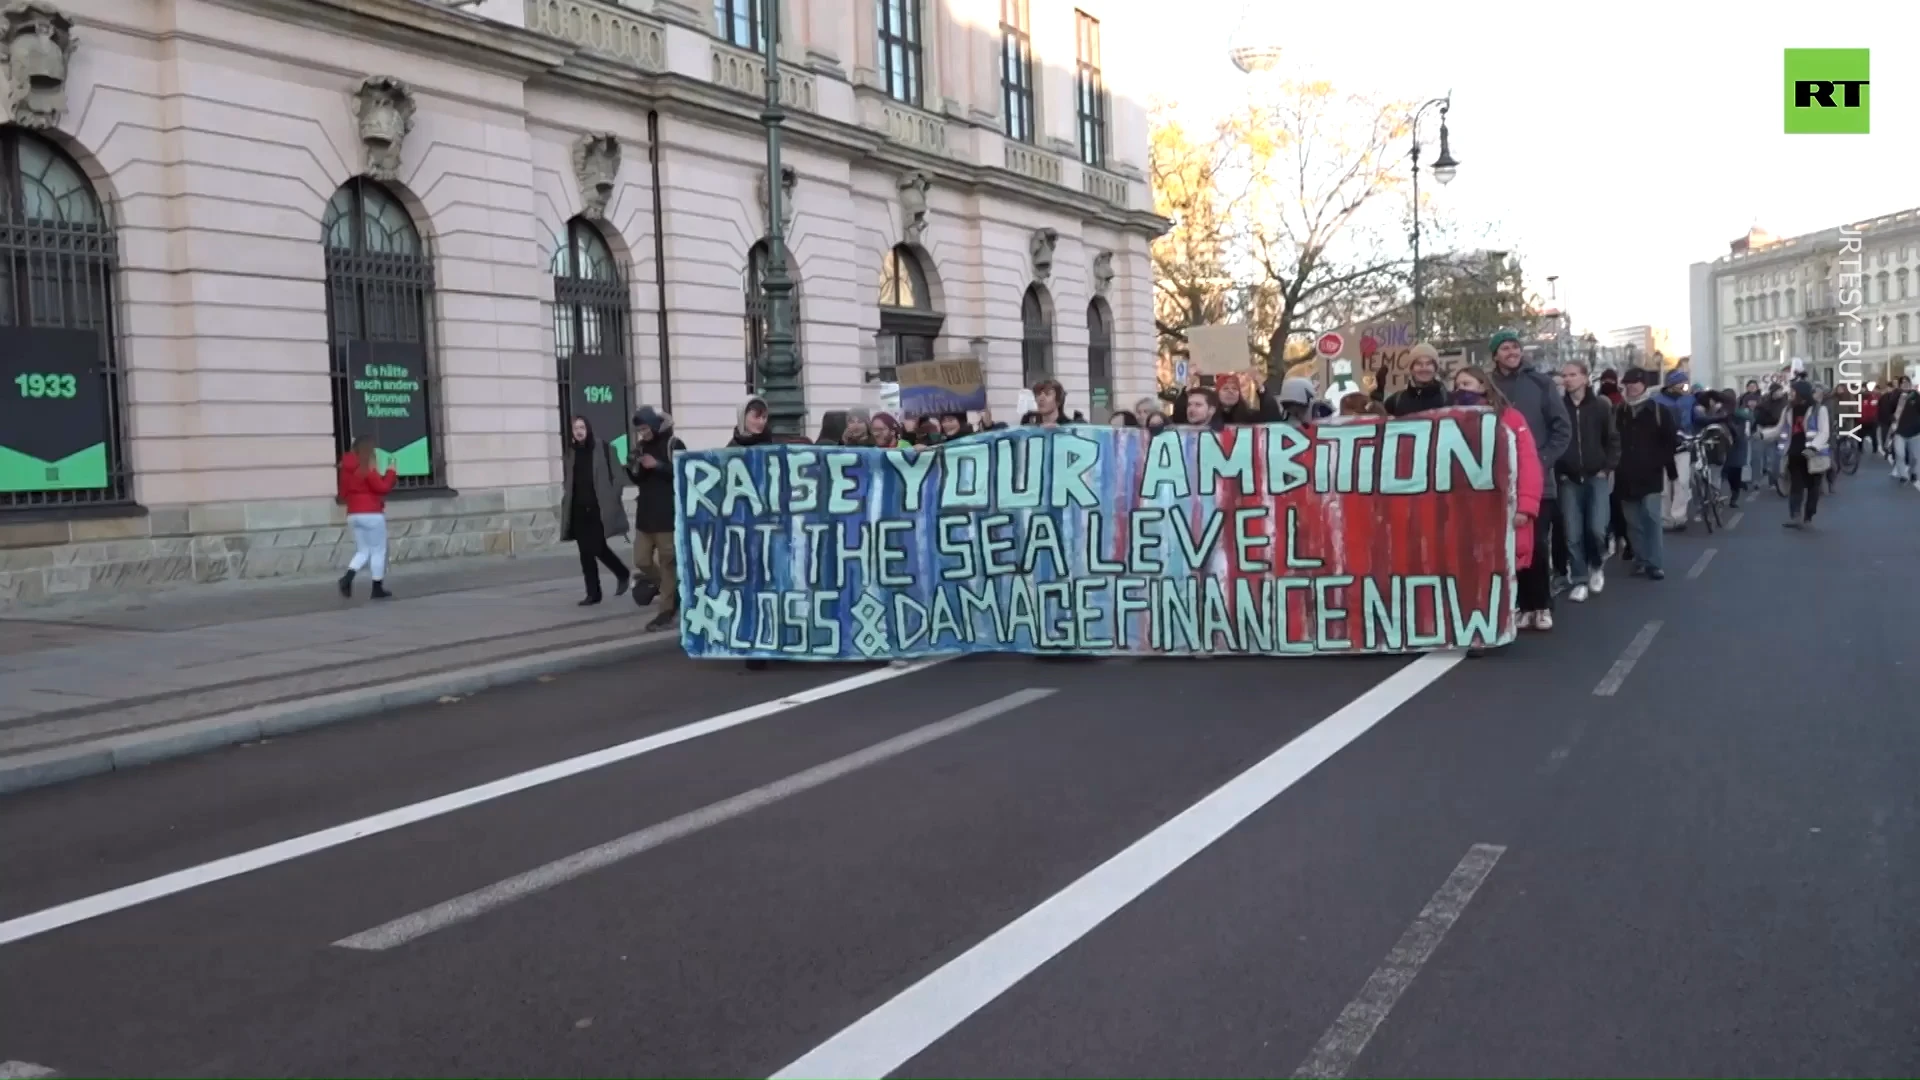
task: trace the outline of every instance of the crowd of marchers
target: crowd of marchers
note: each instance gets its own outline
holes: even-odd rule
[[[1411,348],[1406,385],[1387,393],[1387,372],[1377,373],[1372,391],[1346,394],[1334,405],[1322,400],[1313,380],[1295,377],[1262,384],[1224,375],[1178,394],[1169,411],[1159,398],[1146,398],[1106,419],[1113,426],[1149,429],[1281,423],[1309,427],[1333,415],[1405,417],[1456,405],[1492,408],[1520,447],[1517,474],[1517,626],[1534,632],[1553,629],[1556,596],[1583,603],[1606,588],[1606,562],[1618,554],[1635,577],[1658,582],[1665,576],[1663,533],[1687,529],[1701,495],[1735,509],[1750,490],[1786,487],[1788,527],[1806,528],[1837,481],[1836,454],[1852,438],[1889,457],[1895,478],[1920,487],[1920,398],[1908,380],[1849,398],[1808,382],[1800,365],[1743,390],[1694,388],[1685,369],[1605,371],[1595,381],[1587,365],[1575,360],[1550,373],[1527,363],[1518,334],[1501,330],[1489,340],[1492,368],[1464,367],[1443,375],[1438,351],[1425,342]],[[666,412],[645,405],[634,413],[625,462],[584,417],[572,417],[563,471],[560,538],[577,546],[585,588],[584,606],[603,602],[602,566],[614,576],[615,596],[631,593],[638,605],[660,604],[646,629],[664,631],[678,622],[673,457],[685,447]],[[751,396],[740,407],[729,447],[782,441],[853,447],[935,447],[955,438],[1008,427],[985,412],[901,419],[885,411],[853,409],[828,412],[815,438],[774,436],[767,401]],[[350,597],[357,573],[370,570],[374,598],[387,598],[384,501],[396,478],[367,439],[340,460],[338,483],[357,551],[338,585]],[[1087,423],[1058,381],[1045,378],[1031,388],[1033,407],[1019,419],[1022,426],[1053,427]],[[632,536],[632,569],[615,553],[610,540]],[[627,481],[636,488],[631,521],[621,494]]]

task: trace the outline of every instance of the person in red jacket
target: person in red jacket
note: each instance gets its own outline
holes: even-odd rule
[[[355,576],[362,567],[370,567],[373,599],[386,599],[392,597],[385,587],[387,552],[387,524],[384,511],[386,495],[394,488],[398,472],[391,460],[384,474],[376,471],[377,449],[373,438],[361,437],[340,461],[338,475],[338,496],[347,509],[347,521],[355,542],[355,553],[345,573],[338,581],[342,596],[351,596]]]
[[[1521,411],[1512,407],[1485,370],[1468,366],[1454,373],[1453,405],[1494,408],[1503,429],[1514,434],[1516,455],[1516,511],[1513,521],[1515,532],[1517,614],[1516,629],[1552,630],[1550,560],[1534,549],[1536,520],[1544,499],[1545,477],[1534,436]]]

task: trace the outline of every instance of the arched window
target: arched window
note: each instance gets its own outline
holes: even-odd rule
[[[568,223],[564,238],[556,247],[550,266],[554,282],[554,333],[560,428],[565,446],[573,416],[584,416],[598,436],[611,442],[621,463],[626,462],[632,397],[628,337],[629,299],[621,270],[597,226],[577,216]]]
[[[1737,325],[1746,323],[1746,312],[1744,299],[1737,298],[1734,303],[1735,313],[1735,322]]]
[[[1088,340],[1088,373],[1090,389],[1090,418],[1099,421],[1105,420],[1113,402],[1112,334],[1110,313],[1104,300],[1096,298],[1089,303],[1087,314]]]
[[[1890,276],[1888,272],[1880,271],[1876,278],[1878,290],[1878,302],[1883,303],[1890,301],[1893,297],[1890,287]],[[1863,300],[1869,299],[1863,296]],[[1863,293],[1865,290],[1863,285]]]
[[[1791,287],[1786,290],[1784,295],[1785,303],[1785,315],[1789,318],[1795,317],[1796,313],[1796,300],[1797,290]]]
[[[933,359],[937,339],[944,322],[944,315],[936,311],[925,271],[913,250],[902,245],[893,248],[884,257],[880,276],[878,354],[879,377],[883,381],[895,381],[897,365]]]
[[[1898,344],[1903,345],[1911,344],[1910,337],[1910,325],[1909,316],[1903,313],[1898,316],[1896,321],[1897,325]]]
[[[1049,299],[1040,285],[1029,285],[1023,297],[1021,310],[1023,385],[1030,387],[1039,381],[1052,375],[1053,331]]]
[[[1774,291],[1769,294],[1769,309],[1770,317],[1776,320],[1781,317],[1781,298],[1778,291]]]
[[[125,502],[131,499],[131,476],[124,453],[120,372],[112,316],[116,256],[115,235],[101,203],[81,168],[53,143],[21,128],[0,126],[0,511]]]
[[[1897,294],[1898,299],[1907,299],[1910,295],[1909,289],[1910,281],[1908,269],[1902,268],[1896,272]]]
[[[370,437],[397,468],[401,488],[433,488],[442,482],[432,409],[432,374],[429,359],[429,304],[434,282],[432,262],[410,214],[385,187],[358,176],[341,187],[329,202],[323,224],[328,290],[328,319],[332,356],[334,425],[338,452],[345,453],[359,437]]]
[[[763,389],[760,360],[768,346],[769,330],[769,310],[763,286],[771,248],[766,240],[761,240],[750,249],[745,289],[746,334],[745,383],[748,394],[758,394]],[[788,248],[786,268],[794,289],[790,294],[790,316],[796,349],[800,349],[802,320],[802,297],[798,272]]]

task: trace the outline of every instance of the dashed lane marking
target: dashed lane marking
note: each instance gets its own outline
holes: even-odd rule
[[[1403,668],[1071,884],[911,986],[775,1074],[775,1079],[878,1078],[891,1074],[1252,816],[1458,664],[1464,652],[1429,653]]]
[[[28,1062],[9,1060],[0,1063],[0,1080],[39,1080],[39,1078],[53,1078],[59,1075],[56,1071]]]
[[[338,941],[334,946],[358,951],[382,951],[399,946],[675,841],[753,812],[964,730],[1055,694],[1054,688],[1025,689],[741,794],[642,829]]]
[[[237,876],[245,874],[571,777],[917,672],[945,661],[941,658],[901,667],[883,667],[685,725],[381,813],[0,922],[0,946]]]
[[[1476,844],[1470,849],[1354,999],[1337,1018],[1293,1076],[1315,1080],[1334,1080],[1345,1077],[1396,1003],[1430,959],[1507,849],[1502,845]]]
[[[1699,578],[1705,571],[1717,552],[1717,548],[1709,547],[1703,551],[1700,556],[1687,572],[1685,576],[1687,580],[1694,580]]]
[[[1637,662],[1647,650],[1663,625],[1662,621],[1657,620],[1647,623],[1630,643],[1592,692],[1597,696],[1614,696]]]

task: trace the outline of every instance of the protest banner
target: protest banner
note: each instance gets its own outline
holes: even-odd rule
[[[1159,433],[1094,426],[996,431],[923,450],[782,446],[682,453],[675,460],[683,647],[693,656],[866,661],[981,652],[1158,655],[1305,655],[1344,652],[1392,653],[1509,643],[1513,636],[1515,441],[1489,410],[1458,409],[1398,420],[1358,417],[1318,424],[1310,433],[1283,424]]]
[[[901,364],[897,369],[901,416],[908,419],[948,414],[984,411],[988,408],[986,387],[980,360],[969,356]]]

